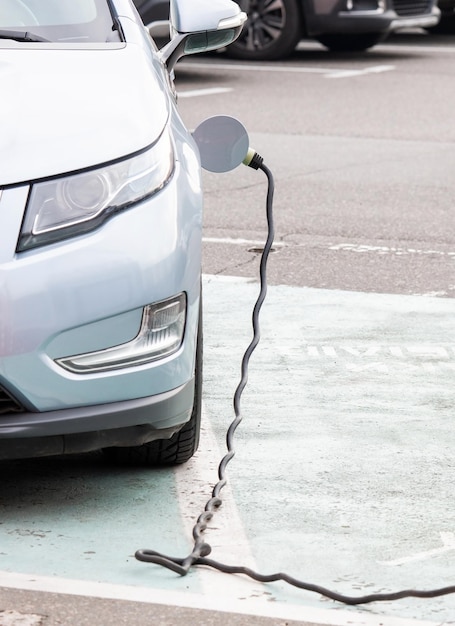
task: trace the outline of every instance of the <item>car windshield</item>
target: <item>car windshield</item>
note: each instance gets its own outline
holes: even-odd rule
[[[7,39],[9,34],[17,41],[44,41],[78,43],[88,43],[114,41],[119,41],[118,33],[114,29],[114,24],[107,0],[0,0],[0,39]]]

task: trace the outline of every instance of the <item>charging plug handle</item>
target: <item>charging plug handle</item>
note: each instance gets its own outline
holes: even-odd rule
[[[263,163],[263,159],[253,148],[249,148],[246,156],[242,162],[245,165],[257,170],[260,168]]]
[[[256,170],[262,168],[263,158],[250,147],[248,134],[244,126],[235,118],[223,115],[218,115],[207,119],[199,124],[192,134],[198,146],[201,160],[201,166],[208,171],[218,173],[227,172],[232,170],[242,163]]]

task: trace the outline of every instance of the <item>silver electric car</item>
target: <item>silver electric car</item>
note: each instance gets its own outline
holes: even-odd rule
[[[104,449],[112,459],[149,464],[181,463],[190,458],[198,446],[201,406],[202,341],[201,262],[202,191],[199,152],[178,113],[171,75],[178,57],[228,44],[239,34],[246,17],[232,0],[171,0],[173,36],[166,49],[159,52],[130,0],[6,0],[0,2],[0,236],[0,460]]]

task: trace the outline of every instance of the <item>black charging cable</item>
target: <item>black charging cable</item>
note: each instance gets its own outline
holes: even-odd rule
[[[256,581],[265,583],[279,581],[283,581],[297,588],[317,593],[333,600],[349,605],[357,605],[380,601],[391,601],[407,597],[430,598],[455,593],[455,585],[432,590],[405,590],[388,593],[378,593],[359,596],[350,596],[339,593],[319,585],[305,582],[280,572],[268,575],[261,574],[245,566],[232,566],[207,558],[211,551],[211,546],[203,540],[203,534],[217,509],[221,506],[220,492],[226,484],[226,468],[235,455],[233,442],[235,432],[242,420],[240,408],[241,396],[248,380],[248,368],[250,358],[260,340],[259,314],[267,292],[266,270],[268,258],[273,245],[274,233],[273,210],[274,181],[272,173],[265,165],[261,156],[251,150],[244,163],[250,167],[263,170],[268,180],[266,207],[268,234],[261,256],[259,273],[260,277],[260,291],[253,309],[252,317],[253,337],[244,354],[241,365],[241,378],[235,392],[233,401],[235,417],[228,429],[226,437],[227,452],[218,465],[218,481],[213,489],[211,498],[207,502],[203,511],[198,518],[193,529],[194,546],[192,552],[185,558],[171,557],[152,550],[142,549],[136,551],[135,556],[137,560],[162,566],[184,577],[193,566],[207,566],[227,574],[243,574]]]

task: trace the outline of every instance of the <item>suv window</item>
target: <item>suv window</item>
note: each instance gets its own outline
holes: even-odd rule
[[[107,0],[0,0],[0,28],[4,38],[6,30],[10,29],[16,31],[30,32],[50,41],[84,43],[112,41],[113,21]]]

